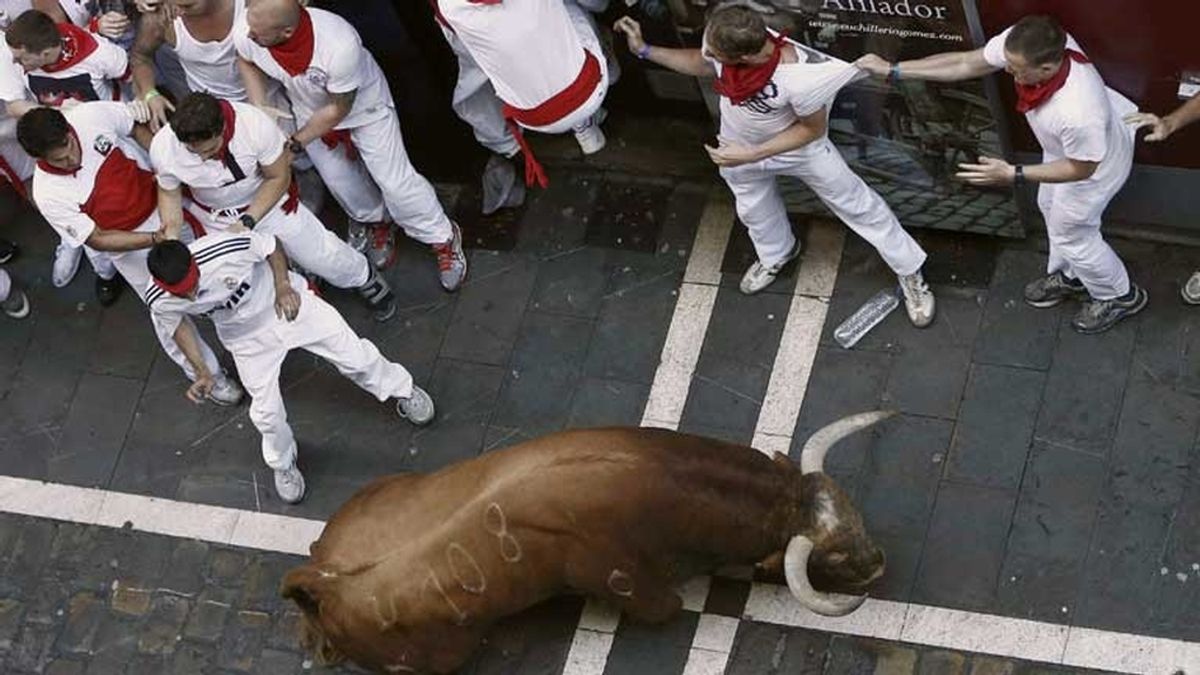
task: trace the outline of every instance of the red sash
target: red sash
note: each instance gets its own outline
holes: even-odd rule
[[[1018,112],[1025,113],[1042,105],[1064,86],[1069,76],[1072,61],[1083,63],[1090,63],[1086,56],[1075,50],[1067,49],[1061,66],[1056,74],[1046,81],[1033,85],[1015,84],[1018,98],[1016,108]]]
[[[532,186],[535,182],[543,188],[548,187],[548,179],[542,166],[535,158],[518,124],[530,127],[540,127],[555,123],[581,107],[590,98],[602,81],[602,73],[598,59],[592,53],[585,50],[585,61],[577,78],[567,87],[534,108],[520,109],[504,103],[503,112],[511,131],[518,143],[525,157],[526,171],[526,184]]]

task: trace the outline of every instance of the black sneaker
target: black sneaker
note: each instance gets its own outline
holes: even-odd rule
[[[0,239],[0,264],[4,264],[8,263],[18,256],[20,249],[15,243],[5,239]]]
[[[121,292],[123,285],[121,275],[117,275],[110,279],[106,280],[99,277],[96,278],[95,290],[98,301],[103,306],[108,307],[115,303]]]
[[[1093,334],[1106,331],[1120,321],[1141,311],[1148,304],[1148,295],[1145,290],[1135,285],[1131,285],[1131,290],[1124,297],[1108,300],[1088,299],[1072,321],[1072,327],[1078,332],[1085,334]]]
[[[1068,299],[1076,297],[1082,297],[1086,295],[1086,289],[1079,279],[1069,279],[1061,272],[1055,272],[1047,276],[1033,281],[1026,285],[1024,292],[1024,299],[1026,303],[1034,307],[1041,308],[1053,307]]]

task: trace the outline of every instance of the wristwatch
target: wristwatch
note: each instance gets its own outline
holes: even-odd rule
[[[1025,185],[1026,181],[1024,173],[1024,167],[1021,165],[1016,165],[1014,168],[1014,185],[1019,187]]]
[[[239,218],[239,222],[248,229],[253,229],[257,222],[255,218],[251,215],[247,213],[242,213]]]
[[[293,137],[289,137],[287,141],[287,148],[293,153],[298,154],[304,152],[304,145],[299,142],[298,140]]]

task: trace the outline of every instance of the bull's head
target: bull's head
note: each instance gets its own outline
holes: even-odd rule
[[[884,554],[867,537],[860,515],[845,494],[824,472],[824,459],[829,449],[843,438],[893,415],[892,411],[876,411],[843,418],[819,430],[809,438],[801,453],[801,471],[804,477],[804,486],[812,504],[811,525],[806,531],[792,536],[786,548],[783,564],[785,578],[793,595],[812,612],[828,616],[843,616],[857,609],[866,599],[865,595],[854,596],[836,595],[815,590],[811,579],[816,579],[824,586],[857,592],[882,575],[885,564]]]

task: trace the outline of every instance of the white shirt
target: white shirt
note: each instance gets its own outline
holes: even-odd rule
[[[564,90],[579,77],[585,58],[584,47],[561,0],[506,0],[498,4],[473,3],[466,0],[439,0],[438,5],[442,15],[494,87],[500,100],[520,109],[534,108]]]
[[[175,40],[174,48],[185,74],[190,91],[209,93],[218,98],[233,101],[245,101],[247,96],[237,65],[237,53],[234,43],[234,36],[239,30],[246,31],[245,8],[243,0],[233,0],[234,8],[233,27],[222,40],[201,42],[189,33],[182,17],[176,17],[173,21]]]
[[[1137,111],[1137,106],[1121,94],[1107,87],[1094,64],[1072,62],[1070,73],[1063,87],[1042,105],[1027,112],[1026,117],[1044,152],[1044,160],[1050,162],[1066,158],[1102,163],[1093,178],[1099,180],[1111,171],[1124,171],[1123,167],[1108,167],[1104,159],[1108,156],[1111,139],[1117,134],[1134,135],[1133,127],[1122,122],[1124,115]],[[989,40],[984,49],[984,58],[992,67],[1001,68],[1008,66],[1004,51],[1005,41],[1012,27]],[[1074,38],[1067,35],[1067,48],[1084,53]]]
[[[6,108],[9,103],[30,100],[32,97],[26,85],[24,74],[20,66],[13,61],[12,53],[3,38],[3,33],[0,33],[0,103]],[[17,120],[8,116],[6,109],[0,121],[0,138],[15,138]]]
[[[848,63],[814,50],[789,39],[788,43],[796,51],[797,63],[780,62],[768,84],[753,97],[736,106],[728,97],[720,96],[721,136],[732,142],[745,145],[758,145],[777,135],[793,125],[801,118],[809,116],[825,108],[827,112],[839,90],[854,80],[866,77],[867,73]],[[709,58],[719,76],[723,67],[719,61]]]
[[[0,30],[7,30],[8,26],[22,13],[32,8],[31,0],[0,0]]]
[[[363,46],[360,37],[353,27],[341,17],[321,9],[307,8],[313,25],[314,43],[312,59],[307,71],[294,78],[278,64],[267,49],[249,39],[247,25],[243,22],[235,27],[234,44],[239,55],[258,66],[267,76],[283,84],[297,116],[298,124],[304,125],[318,109],[328,104],[330,95],[357,91],[354,104],[349,114],[337,125],[336,129],[352,129],[387,117],[392,104],[392,98],[381,70],[373,57]]]
[[[161,289],[151,281],[146,290],[146,302],[157,326],[173,335],[185,315],[202,316],[211,319],[221,340],[226,341],[247,336],[284,320],[278,318],[274,310],[275,292],[274,279],[266,258],[276,250],[277,242],[275,236],[251,231],[237,233],[217,232],[208,234],[187,245],[199,270],[197,294],[194,300],[174,295]],[[303,279],[290,273],[289,279],[296,290],[303,289]]]
[[[83,244],[96,228],[136,231],[154,215],[157,204],[157,194],[147,156],[131,137],[134,121],[125,104],[110,102],[90,102],[77,105],[63,113],[79,140],[82,164],[73,174],[48,171],[39,164],[35,169],[32,181],[32,198],[41,214],[63,239],[77,246]]]
[[[126,75],[128,68],[128,56],[122,48],[102,37],[94,36],[84,31],[77,31],[80,41],[95,43],[96,48],[85,57],[54,73],[39,68],[26,74],[26,81],[36,100],[45,105],[58,106],[66,99],[75,99],[81,101],[108,101],[119,100],[120,91],[115,82]],[[72,50],[79,49],[84,45],[73,45],[71,40],[66,40],[60,61],[72,61]]]
[[[276,162],[284,151],[286,138],[270,116],[248,103],[230,103],[234,111],[234,130],[226,149],[243,176],[239,181],[229,166],[219,157],[206,160],[188,150],[170,127],[163,127],[155,136],[150,147],[150,160],[157,174],[157,184],[167,190],[175,190],[187,185],[190,190],[193,200],[210,210],[239,209],[248,206],[263,182],[261,167]]]

